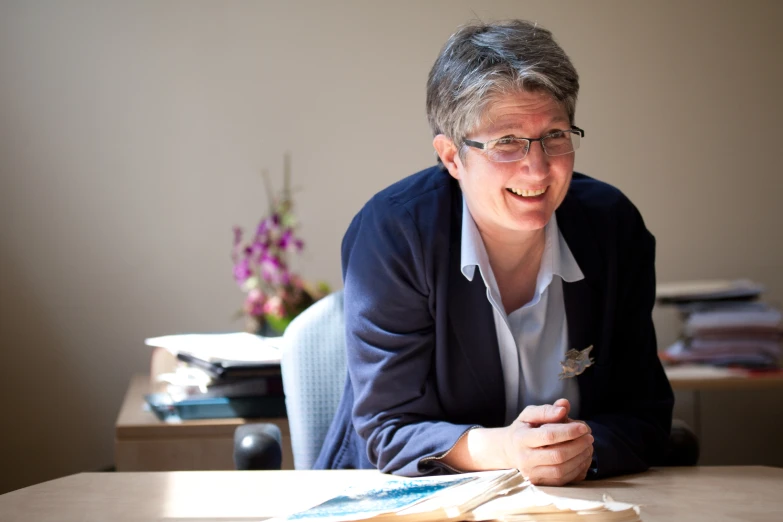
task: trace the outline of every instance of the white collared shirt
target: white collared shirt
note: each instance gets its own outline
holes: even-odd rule
[[[463,197],[463,211],[461,240],[461,272],[471,282],[477,266],[487,288],[487,297],[492,306],[504,379],[506,403],[506,424],[512,422],[527,405],[551,404],[559,398],[567,398],[571,404],[570,418],[578,418],[579,404],[579,392],[576,378],[559,379],[561,364],[568,349],[568,332],[562,283],[578,281],[585,278],[559,230],[554,213],[545,228],[545,244],[533,299],[528,303],[507,315],[503,306],[500,294],[481,235]]]

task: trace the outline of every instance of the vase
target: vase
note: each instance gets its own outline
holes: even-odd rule
[[[259,325],[256,329],[255,334],[265,337],[280,337],[283,333],[279,331],[274,328],[266,321],[260,321]]]

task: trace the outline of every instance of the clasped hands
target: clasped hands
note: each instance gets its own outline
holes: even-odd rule
[[[517,419],[504,429],[505,433],[503,451],[509,466],[518,469],[522,475],[536,485],[559,486],[584,480],[592,461],[594,440],[589,426],[582,421],[569,419],[570,403],[565,399],[558,399],[553,405],[528,406],[520,414]]]

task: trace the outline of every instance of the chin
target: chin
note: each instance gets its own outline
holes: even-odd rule
[[[547,224],[551,218],[551,214],[537,213],[533,215],[519,216],[512,219],[514,229],[520,231],[534,231],[543,229]]]

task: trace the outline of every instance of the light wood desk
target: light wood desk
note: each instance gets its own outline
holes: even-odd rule
[[[702,449],[700,463],[712,465],[719,464],[766,464],[781,465],[781,453],[777,437],[769,436],[771,422],[756,413],[766,408],[758,406],[761,402],[774,404],[783,392],[783,372],[764,373],[699,365],[666,366],[666,374],[675,393],[675,417],[687,421],[701,441]]]
[[[665,368],[667,376],[674,390],[690,390],[694,391],[711,390],[767,390],[783,388],[783,372],[778,371],[767,373],[754,373],[737,369],[729,369],[704,366],[687,365],[685,366],[670,366]]]
[[[255,520],[288,514],[317,504],[338,493],[348,485],[360,483],[378,474],[374,471],[268,471],[234,472],[85,473],[54,480],[0,496],[0,520],[7,522],[35,521],[40,522],[102,522],[107,520],[125,522],[159,520],[191,522]],[[543,488],[551,493],[578,498],[600,500],[606,492],[616,500],[640,505],[644,522],[698,521],[713,522],[744,520],[779,520],[783,509],[783,469],[763,467],[696,467],[692,468],[659,468],[643,474],[585,483],[567,488]]]
[[[233,470],[233,438],[236,427],[246,423],[268,422],[276,424],[281,430],[283,446],[283,469],[293,469],[289,427],[286,418],[256,419],[245,419],[239,418],[192,420],[173,423],[160,421],[153,413],[144,409],[144,395],[152,390],[149,375],[135,375],[132,379],[115,425],[115,464],[118,471],[168,471],[191,470]]]

